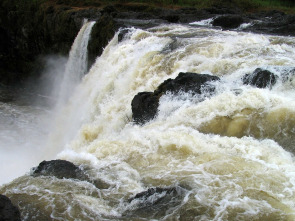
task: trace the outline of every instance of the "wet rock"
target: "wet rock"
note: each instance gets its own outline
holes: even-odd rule
[[[72,163],[68,161],[62,160],[52,160],[50,161],[43,161],[37,166],[39,167],[34,168],[33,171],[32,175],[35,176],[54,176],[60,179],[65,178],[70,179],[68,178],[82,180],[87,180],[87,177],[81,169]]]
[[[155,93],[151,92],[139,92],[133,99],[131,105],[132,106],[133,120],[138,124],[143,124],[148,121],[152,119],[156,116],[159,104],[159,99],[160,97],[153,94]]]
[[[152,187],[145,191],[139,193],[132,197],[128,200],[129,208],[127,205],[127,211],[122,216],[129,217],[136,217],[152,219],[159,219],[164,216],[172,212],[174,207],[180,205],[184,197],[186,190],[178,186],[176,187]]]
[[[246,84],[250,85],[255,86],[259,88],[264,88],[268,87],[270,88],[275,84],[277,80],[277,76],[271,72],[267,70],[264,70],[260,68],[258,68],[251,74],[247,74],[243,77],[242,82],[243,80],[243,84],[248,85]]]
[[[19,221],[21,220],[20,216],[20,212],[18,208],[12,204],[12,203],[9,198],[5,196],[0,194],[0,220],[3,221]]]
[[[223,28],[224,29],[231,29],[238,28],[244,21],[243,17],[236,15],[223,15],[225,16],[220,16],[214,19],[212,23],[213,26],[219,26]]]
[[[94,184],[97,188],[102,189],[108,188],[109,184],[105,183],[103,180],[95,179],[95,180],[91,178],[81,169],[77,166],[71,162],[64,160],[53,160],[49,161],[42,161],[38,166],[38,167],[32,169],[32,176],[36,177],[39,176],[53,176],[60,179],[66,178],[67,179],[75,179],[88,182]]]
[[[123,24],[120,24],[113,19],[113,17],[108,14],[104,14],[103,16],[99,18],[93,27],[91,33],[90,39],[88,45],[88,54],[89,66],[91,66],[94,62],[96,58],[96,57],[101,55],[104,49],[109,42],[114,36],[117,30],[118,31],[120,27],[123,27]]]
[[[243,30],[247,31],[254,32],[256,33],[271,34],[286,36],[294,36],[295,26],[295,16],[293,15],[289,15],[279,11],[273,11],[265,12],[261,12],[256,14],[248,15],[249,18],[253,21],[251,26],[248,27]]]
[[[159,102],[160,97],[164,94],[169,93],[176,95],[179,93],[190,93],[194,96],[202,94],[210,95],[214,92],[215,88],[210,82],[219,80],[219,77],[205,74],[200,74],[188,72],[182,72],[174,79],[168,79],[161,84],[154,92],[141,92],[136,95],[133,99],[131,104],[134,122],[140,124],[145,123],[152,119],[156,116],[158,110]]]
[[[176,94],[180,92],[189,92],[193,94],[194,95],[198,94],[202,94],[204,92],[213,92],[215,89],[215,87],[209,83],[211,82],[220,80],[220,78],[216,76],[205,74],[200,74],[189,72],[180,72],[178,76],[174,79],[169,79],[160,84],[156,91],[154,93],[157,95],[163,94],[169,92],[173,94]]]
[[[121,42],[129,32],[129,29],[125,28],[121,29],[120,30],[118,36],[118,42]]]
[[[168,187],[164,188],[160,187],[152,187],[154,188],[149,188],[148,190],[141,192],[137,194],[133,197],[128,200],[129,203],[133,201],[134,200],[138,200],[145,201],[147,205],[148,204],[151,203],[155,204],[160,201],[163,197],[164,195],[171,194],[173,195],[177,193],[176,187]],[[151,201],[148,201],[148,197],[149,198],[155,195],[161,195],[160,197],[156,198]]]

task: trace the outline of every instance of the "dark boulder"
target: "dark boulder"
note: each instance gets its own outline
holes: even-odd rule
[[[264,88],[268,87],[270,88],[275,84],[277,80],[277,76],[271,72],[267,70],[264,70],[260,68],[258,68],[251,74],[246,74],[243,78],[242,80],[244,85],[250,85],[255,86],[259,88]]]
[[[150,120],[156,116],[158,107],[159,105],[159,99],[160,97],[153,94],[155,93],[151,92],[139,92],[133,99],[131,104],[133,116],[133,120],[138,124],[142,124]]]
[[[74,164],[68,161],[64,160],[52,160],[50,161],[42,161],[37,167],[33,169],[33,176],[54,176],[60,179],[65,178],[70,179],[87,180],[87,177],[81,169]]]
[[[12,203],[9,198],[5,196],[0,194],[0,220],[3,221],[19,221],[21,220],[20,216],[20,212],[18,208],[12,204]]]
[[[141,92],[136,95],[133,99],[131,104],[134,122],[140,124],[145,123],[152,119],[156,116],[158,110],[159,102],[160,97],[164,94],[169,93],[176,95],[180,93],[190,93],[194,96],[198,95],[203,94],[207,96],[211,95],[215,90],[214,85],[210,84],[210,82],[219,80],[219,77],[205,74],[200,74],[188,72],[182,72],[174,79],[168,79],[161,84],[154,92]]]
[[[62,178],[71,179],[75,179],[88,182],[94,184],[97,188],[104,189],[109,187],[109,185],[102,180],[96,179],[94,180],[87,175],[84,170],[81,169],[77,166],[71,162],[64,160],[52,160],[50,161],[42,161],[38,166],[38,167],[32,169],[32,176],[36,177],[41,176],[53,176],[59,179],[64,179]]]
[[[214,92],[215,88],[215,87],[208,82],[217,81],[221,79],[219,77],[205,74],[200,74],[188,72],[180,72],[178,76],[174,79],[169,79],[160,84],[156,91],[153,93],[157,95],[162,94],[169,92],[175,94],[182,92],[186,92],[187,93],[189,92],[195,95],[196,94],[201,94],[204,92]]]
[[[212,23],[213,26],[219,26],[223,28],[224,29],[234,29],[239,27],[244,21],[243,17],[242,17],[238,15],[222,15],[224,16],[220,16],[214,19]]]
[[[186,192],[186,190],[178,186],[176,187],[154,187],[150,188],[145,191],[139,193],[129,199],[128,203],[132,205],[127,211],[122,216],[129,217],[138,217],[150,219],[159,219],[164,216],[173,211],[172,207],[176,207],[181,204]]]

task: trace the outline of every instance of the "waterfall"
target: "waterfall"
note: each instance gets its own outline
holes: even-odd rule
[[[82,78],[87,72],[88,61],[87,56],[88,58],[88,53],[87,48],[92,28],[95,23],[94,21],[89,22],[85,19],[83,25],[81,28],[74,41],[70,51],[64,74],[62,80],[60,84],[60,90],[58,98],[58,105],[64,104],[73,91],[75,87],[79,84]]]
[[[74,162],[85,174],[85,179],[25,175],[2,187],[0,193],[8,196],[20,206],[24,220],[150,220],[295,220],[295,162],[294,158],[295,120],[295,93],[294,76],[295,38],[289,37],[271,36],[195,27],[184,25],[163,25],[145,30],[131,28],[119,43],[117,33],[77,87],[58,120],[50,147],[61,149],[57,158]],[[201,98],[191,93],[163,94],[159,100],[158,113],[154,118],[142,125],[135,124],[132,120],[131,102],[136,94],[143,91],[152,92],[163,82],[170,78],[175,79],[180,72],[191,72],[217,76],[221,79],[211,84],[215,87],[215,93]],[[277,75],[277,83],[271,88],[260,88],[243,84],[243,76],[253,73],[258,68],[263,68]],[[70,134],[70,139],[57,142]]]
[[[81,117],[74,114],[73,112],[69,113],[69,117],[64,117],[68,111],[68,106],[71,101],[70,99],[73,95],[77,89],[77,87],[83,78],[87,71],[88,61],[87,56],[88,58],[87,48],[92,28],[96,21],[92,21],[88,22],[85,18],[83,25],[77,35],[74,41],[70,51],[68,60],[66,64],[65,70],[61,76],[57,77],[57,81],[56,84],[58,88],[59,93],[55,93],[57,98],[57,101],[53,112],[55,120],[53,122],[51,132],[49,136],[48,140],[45,145],[48,150],[47,155],[43,158],[47,159],[56,155],[56,154],[69,140],[73,138],[77,131],[80,125],[80,119]],[[73,117],[72,113],[75,115]]]
[[[64,64],[66,59],[55,58],[57,59],[48,59],[48,63],[51,64],[49,68],[44,70],[44,76],[51,76],[39,84],[41,90],[47,91],[52,90],[52,100],[58,100],[55,110],[49,110],[49,106],[35,105],[29,104],[28,100],[33,100],[36,98],[27,94],[23,98],[19,97],[11,102],[4,103],[0,101],[0,117],[1,121],[0,132],[0,159],[3,170],[0,174],[0,184],[10,181],[28,171],[42,160],[55,156],[56,151],[52,151],[52,154],[48,154],[47,147],[49,150],[54,149],[47,146],[51,144],[47,144],[44,140],[50,140],[47,135],[51,132],[50,128],[54,121],[55,114],[59,111],[87,71],[87,45],[89,40],[91,29],[95,22],[88,22],[85,20],[82,27],[77,36],[72,46],[66,66],[66,71],[64,71]],[[21,162],[21,168],[14,162]]]

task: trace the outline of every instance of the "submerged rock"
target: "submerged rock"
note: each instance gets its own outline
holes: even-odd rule
[[[186,190],[178,186],[176,187],[154,187],[150,188],[145,191],[139,193],[129,199],[128,202],[130,206],[124,214],[123,216],[128,217],[138,217],[152,219],[158,219],[172,212],[174,207],[180,205],[184,197]]]
[[[224,15],[219,17],[218,17],[213,20],[212,25],[215,26],[219,26],[223,28],[224,29],[229,29],[238,28],[244,21],[243,17],[236,15]]]
[[[177,190],[176,187],[168,187],[164,188],[160,187],[152,187],[145,191],[141,192],[137,194],[133,197],[128,200],[130,204],[133,200],[137,200],[144,201],[145,205],[150,204],[150,203],[155,204],[162,200],[167,194],[169,195],[173,195],[177,194]],[[153,196],[155,195],[160,195],[159,197],[155,197],[151,200],[148,199]]]
[[[19,221],[21,220],[20,216],[20,212],[18,208],[12,204],[11,200],[7,197],[3,195],[0,194],[0,220],[3,221]]]
[[[264,88],[268,87],[270,88],[275,84],[277,80],[277,76],[271,72],[267,70],[264,70],[260,68],[258,68],[251,74],[247,74],[243,77],[242,82],[243,80],[243,84],[248,85],[246,84],[250,85],[255,86],[259,88]]]
[[[81,169],[72,163],[68,161],[64,160],[53,160],[49,161],[42,161],[37,167],[33,169],[33,176],[54,176],[60,179],[64,178],[71,179],[85,180],[88,178],[87,177]]]
[[[219,77],[205,74],[200,74],[188,72],[180,72],[178,76],[174,79],[168,79],[161,84],[159,86],[154,92],[141,92],[136,95],[133,99],[131,104],[134,122],[141,124],[145,123],[155,117],[157,113],[159,104],[159,100],[161,96],[169,92],[170,93],[176,95],[180,93],[190,93],[195,96],[196,95],[200,95],[206,93],[207,96],[211,94],[215,91],[215,87],[210,82],[219,80]]]
[[[97,187],[103,189],[103,188],[107,188],[110,186],[101,180],[93,180],[87,176],[84,171],[74,164],[68,161],[64,160],[52,160],[50,161],[43,161],[35,168],[33,168],[32,176],[53,176],[59,179],[64,179],[62,178],[71,179],[75,179],[92,183]]]

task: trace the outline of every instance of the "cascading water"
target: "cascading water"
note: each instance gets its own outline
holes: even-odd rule
[[[75,39],[70,51],[69,56],[68,62],[67,62],[65,70],[60,87],[58,98],[58,106],[62,105],[66,102],[76,86],[79,84],[82,78],[87,72],[88,61],[87,57],[88,53],[87,48],[92,28],[95,23],[94,21],[89,22],[85,19],[83,25]]]
[[[295,58],[295,38],[287,37],[269,36],[175,25],[166,25],[145,30],[131,29],[122,42],[118,42],[116,35],[78,86],[62,118],[72,121],[79,121],[82,126],[77,130],[77,135],[56,158],[68,160],[80,166],[91,179],[105,183],[104,187],[85,181],[44,176],[36,177],[25,175],[2,187],[0,192],[8,196],[20,206],[24,220],[130,220],[295,220],[295,177],[294,144],[295,108],[293,63]],[[131,101],[139,91],[153,91],[166,79],[176,77],[179,72],[189,72],[217,75],[222,80],[214,82],[216,89],[215,94],[202,100],[188,93],[176,95],[166,94],[160,98],[159,111],[155,118],[143,125],[137,125],[132,122]],[[253,71],[258,67],[273,71],[278,77],[278,82],[271,88],[259,88],[242,84],[242,76]],[[165,189],[161,192],[149,190],[150,196],[139,198],[133,196],[152,187]],[[55,135],[66,135],[71,128],[56,128]]]
[[[56,106],[54,111],[56,120],[53,125],[52,133],[50,135],[46,145],[46,149],[48,149],[48,155],[53,156],[76,134],[77,130],[80,125],[79,121],[72,119],[78,119],[81,117],[71,115],[71,118],[64,118],[63,114],[64,115],[69,114],[66,103],[71,102],[69,99],[76,89],[77,86],[81,81],[83,77],[87,72],[88,60],[88,52],[87,48],[90,37],[91,31],[96,21],[92,21],[88,22],[85,18],[83,25],[80,30],[75,39],[70,51],[68,60],[66,65],[65,70],[61,77],[61,82],[56,83],[60,88],[56,90],[59,92],[56,96],[57,98]],[[65,129],[68,132],[61,134],[56,134],[62,127],[64,131]]]
[[[49,158],[55,155],[54,148],[46,150],[44,142],[47,138],[48,133],[50,133],[48,124],[51,126],[52,118],[56,117],[51,114],[59,111],[57,110],[64,104],[71,93],[79,83],[84,75],[87,71],[87,47],[92,27],[96,22],[88,22],[85,20],[72,46],[67,64],[65,70],[61,76],[58,75],[55,83],[56,87],[53,93],[53,100],[57,100],[56,111],[49,110],[43,107],[31,105],[26,102],[16,100],[16,101],[9,103],[0,102],[0,117],[1,121],[0,132],[0,145],[1,153],[0,158],[2,170],[0,174],[0,184],[7,182],[25,173],[32,167],[40,162],[41,160]],[[21,162],[22,162],[21,168],[16,162]],[[56,74],[57,72],[56,67],[52,74]],[[35,98],[27,98],[28,101]],[[55,93],[59,90],[59,94]]]

